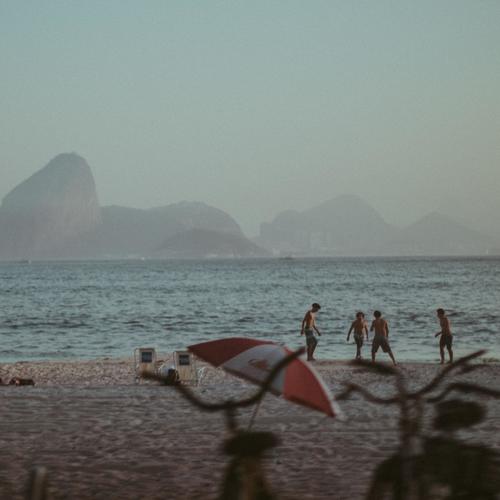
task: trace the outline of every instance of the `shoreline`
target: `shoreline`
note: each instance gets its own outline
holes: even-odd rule
[[[14,362],[0,362],[0,379],[5,386],[14,377],[33,379],[35,385],[40,387],[66,385],[88,387],[94,387],[120,385],[120,386],[137,385],[135,373],[134,358],[106,358],[69,360],[22,360]],[[353,370],[351,363],[353,359],[318,359],[311,365],[322,375],[330,375],[338,371]],[[411,361],[398,362],[398,368],[404,372],[411,371],[436,372],[446,365],[442,365],[438,362]],[[473,362],[488,367],[496,367],[500,369],[500,360],[486,357]],[[210,372],[226,374],[223,370],[197,359],[197,367],[203,367]],[[158,353],[158,364],[164,363],[169,364],[173,363],[172,354],[168,353]],[[391,365],[390,361],[379,355],[380,364]],[[141,384],[151,382],[141,381]]]

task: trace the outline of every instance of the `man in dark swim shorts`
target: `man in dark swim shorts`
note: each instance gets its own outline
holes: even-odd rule
[[[301,335],[306,335],[307,361],[314,361],[315,359],[313,355],[317,345],[318,341],[314,333],[315,330],[320,337],[321,335],[320,331],[316,328],[315,319],[316,314],[322,307],[317,303],[313,303],[310,310],[306,313],[302,322]]]
[[[306,328],[304,332],[305,332],[306,340],[306,345],[312,349],[313,352],[316,347],[318,342],[318,341],[315,336],[313,330],[309,329]]]
[[[379,335],[375,335],[372,344],[372,351],[376,353],[378,351],[379,347],[381,347],[383,352],[387,353],[391,351],[391,349],[387,338],[383,336]]]
[[[441,331],[436,333],[435,337],[441,335],[440,341],[439,345],[440,351],[441,364],[444,364],[444,357],[445,359],[444,350],[446,346],[449,356],[449,362],[452,363],[453,361],[453,352],[452,348],[453,338],[451,331],[450,323],[445,313],[444,309],[440,308],[436,310],[441,327]]]
[[[372,361],[375,362],[375,356],[377,351],[380,346],[384,352],[388,353],[395,366],[397,364],[393,354],[388,341],[389,330],[387,321],[383,318],[380,311],[374,311],[374,319],[370,328],[370,331],[375,331],[375,333],[372,344]]]

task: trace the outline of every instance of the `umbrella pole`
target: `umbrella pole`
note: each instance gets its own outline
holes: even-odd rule
[[[252,427],[257,414],[260,408],[261,403],[263,399],[263,396],[256,404],[250,420],[249,422],[248,429],[246,430],[250,431]]]

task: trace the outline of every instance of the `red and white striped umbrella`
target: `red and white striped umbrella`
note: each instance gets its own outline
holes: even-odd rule
[[[259,385],[263,383],[275,365],[294,351],[271,342],[248,338],[228,338],[191,345],[187,348],[198,357],[237,376]],[[272,383],[270,391],[291,401],[322,412],[331,417],[338,415],[339,411],[331,393],[318,374],[310,364],[299,358],[295,358],[281,370]]]

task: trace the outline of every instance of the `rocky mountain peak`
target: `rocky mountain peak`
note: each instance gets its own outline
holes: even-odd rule
[[[0,210],[0,254],[5,257],[19,256],[23,258],[43,258],[49,255],[55,257],[64,257],[69,246],[73,245],[75,239],[94,230],[101,223],[101,214],[94,179],[90,168],[85,159],[74,153],[58,155],[45,166],[13,189],[3,200]]]

